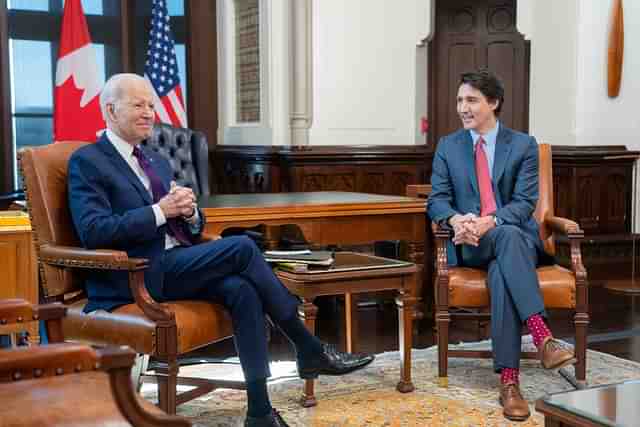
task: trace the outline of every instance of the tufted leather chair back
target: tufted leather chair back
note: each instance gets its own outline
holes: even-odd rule
[[[164,124],[156,123],[151,137],[143,142],[143,144],[167,158],[173,170],[175,181],[180,185],[192,188],[196,196],[205,196],[210,194],[208,167],[208,144],[205,135],[201,132],[185,128],[179,128]]]

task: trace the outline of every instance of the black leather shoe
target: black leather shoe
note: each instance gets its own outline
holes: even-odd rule
[[[289,427],[287,423],[283,420],[279,413],[274,409],[273,409],[271,413],[259,418],[251,417],[247,416],[245,422],[244,427]]]
[[[323,351],[313,359],[307,360],[298,359],[297,364],[298,372],[301,379],[316,379],[320,374],[327,375],[343,375],[364,367],[374,360],[374,356],[365,354],[355,354],[337,351],[334,346],[323,344]]]

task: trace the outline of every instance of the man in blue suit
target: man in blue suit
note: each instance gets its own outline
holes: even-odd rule
[[[499,79],[488,70],[477,71],[461,75],[457,96],[457,110],[464,128],[439,140],[433,163],[432,191],[427,204],[428,216],[443,227],[452,227],[454,235],[448,251],[450,264],[487,269],[491,300],[491,330],[495,370],[501,373],[500,399],[505,417],[515,420],[526,420],[530,414],[527,402],[523,399],[519,389],[519,361],[521,349],[521,328],[526,324],[538,349],[542,365],[548,369],[556,369],[575,362],[574,354],[560,345],[553,337],[546,323],[546,315],[535,268],[545,257],[537,223],[533,216],[538,197],[538,145],[533,137],[507,128],[497,120],[504,101],[504,88]]]
[[[88,249],[106,248],[126,251],[129,256],[149,259],[150,267],[145,273],[145,283],[152,296],[159,301],[187,299],[199,299],[219,302],[229,309],[232,317],[236,345],[247,384],[248,406],[245,426],[286,426],[285,422],[271,406],[267,393],[266,380],[269,376],[265,314],[269,316],[295,346],[299,374],[303,379],[314,378],[320,374],[341,375],[362,367],[374,360],[372,356],[338,352],[309,333],[297,315],[298,300],[278,280],[253,241],[246,237],[231,237],[198,244],[205,223],[191,189],[175,185],[169,162],[159,155],[142,147],[139,143],[150,136],[154,121],[154,92],[147,80],[135,74],[118,74],[108,80],[100,96],[100,104],[108,129],[97,143],[80,148],[71,157],[68,168],[69,203],[76,231],[83,245]],[[126,271],[93,272],[86,282],[89,301],[84,311],[109,310],[133,302]]]

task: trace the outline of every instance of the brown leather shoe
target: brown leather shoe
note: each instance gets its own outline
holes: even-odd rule
[[[543,340],[539,352],[539,358],[543,367],[546,369],[558,369],[571,364],[575,364],[577,361],[572,351],[566,348],[557,340],[550,336]]]
[[[500,403],[503,407],[503,414],[505,418],[514,421],[523,421],[529,418],[530,412],[528,403],[522,396],[518,384],[501,384],[500,393]]]

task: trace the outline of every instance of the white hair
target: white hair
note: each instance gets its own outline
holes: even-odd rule
[[[123,98],[124,92],[123,86],[128,82],[135,82],[133,81],[143,82],[148,85],[148,81],[143,77],[137,74],[131,73],[121,73],[114,75],[107,80],[101,92],[99,100],[102,114],[105,121],[108,121],[107,104],[115,104]]]

